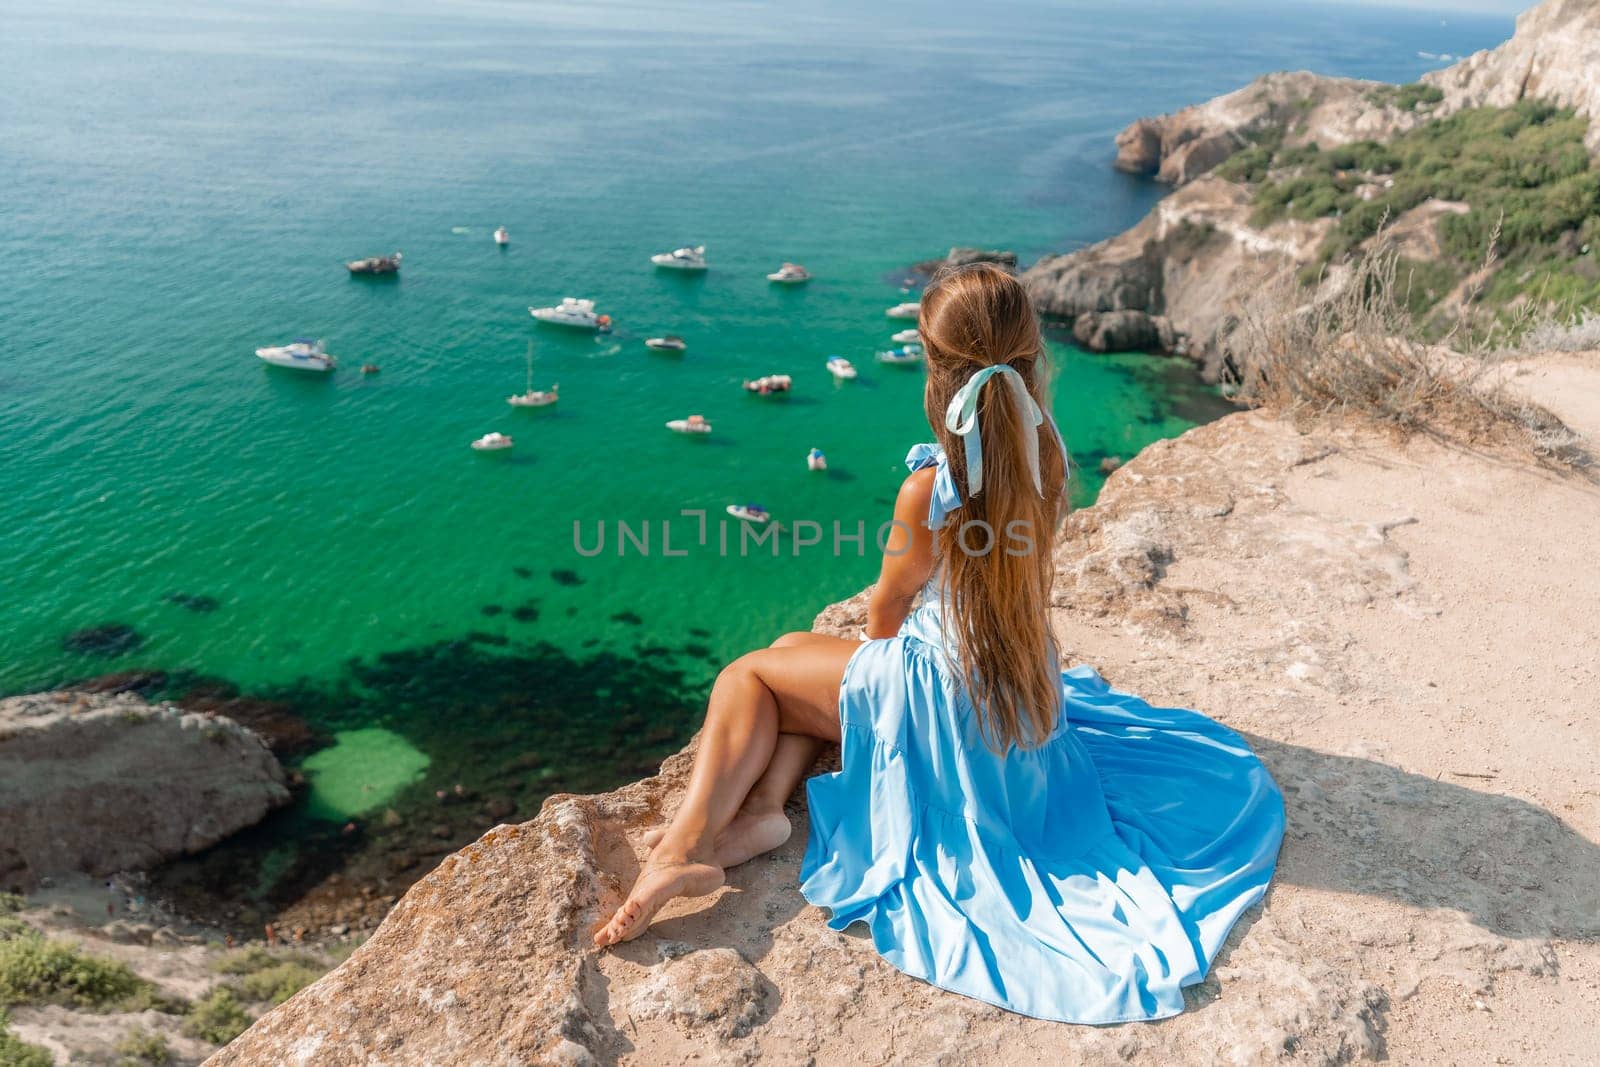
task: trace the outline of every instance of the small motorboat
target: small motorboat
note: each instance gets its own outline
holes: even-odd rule
[[[571,297],[565,297],[558,306],[542,308],[529,307],[529,312],[535,319],[548,324],[603,331],[609,329],[611,322],[610,316],[596,314],[594,300]]]
[[[761,395],[768,395],[788,392],[792,387],[792,378],[788,375],[775,374],[745,381],[743,386],[747,391]]]
[[[507,403],[516,407],[539,407],[551,405],[558,401],[558,384],[553,384],[549,391],[536,391],[532,387],[533,342],[529,340],[526,365],[527,369],[524,393],[508,396]]]
[[[331,371],[338,363],[335,357],[326,353],[321,340],[303,338],[294,340],[289,345],[258,348],[255,352],[258,358],[269,364],[300,370],[323,372]]]
[[[726,510],[729,515],[758,525],[762,525],[770,521],[771,517],[769,512],[762,506],[755,504],[736,504],[727,506]]]
[[[909,301],[898,304],[886,310],[887,317],[902,319],[916,319],[920,313],[920,301]]]
[[[645,339],[644,344],[652,350],[680,353],[686,351],[687,343],[683,337],[673,334],[669,334],[659,337],[653,337]]]
[[[651,256],[651,262],[658,267],[686,271],[705,271],[709,267],[704,255],[705,245],[691,247],[683,247],[668,253],[662,253]]]
[[[915,365],[921,363],[924,358],[924,351],[920,345],[908,345],[880,352],[876,355],[878,362],[890,365]]]
[[[505,434],[486,434],[472,442],[472,451],[479,453],[501,453],[512,446],[512,440]]]
[[[706,435],[712,433],[712,425],[701,415],[695,414],[682,419],[677,419],[666,422],[666,427],[676,433],[694,435]]]
[[[826,362],[826,369],[838,380],[854,380],[857,376],[857,370],[849,360],[841,356],[834,355],[829,357]]]
[[[504,226],[500,226],[494,231],[493,236],[494,242],[499,246],[508,246],[510,241],[508,230]]]
[[[920,344],[921,340],[919,329],[914,328],[911,328],[898,331],[891,336],[891,341],[897,344],[909,344],[911,343]]]
[[[474,450],[482,452],[507,450],[514,446],[512,437],[496,432],[491,432],[471,442],[470,447]]]
[[[380,369],[378,365],[373,363],[364,363],[360,369],[360,373],[364,375],[369,375],[379,373]]]
[[[346,266],[351,275],[388,275],[397,274],[401,267],[402,254],[398,250],[391,256],[375,256],[348,262]]]
[[[821,449],[813,447],[809,450],[807,458],[807,466],[809,471],[825,471],[827,468],[826,458],[824,453]]]
[[[781,284],[798,284],[810,281],[812,276],[803,265],[786,262],[776,271],[766,275],[768,281]]]

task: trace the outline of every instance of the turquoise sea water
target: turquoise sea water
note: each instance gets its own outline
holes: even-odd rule
[[[573,764],[613,769],[610,755],[659,753],[682,740],[717,662],[796,626],[875,576],[874,553],[810,548],[798,554],[660,556],[659,523],[694,532],[680,511],[759,500],[783,520],[875,524],[885,516],[908,445],[924,438],[919,372],[874,366],[908,265],[963,243],[1015,249],[1026,259],[1104,237],[1138,219],[1161,190],[1109,170],[1112,135],[1134,117],[1193,103],[1276,67],[1407,80],[1438,63],[1418,56],[1490,46],[1509,34],[1510,20],[1340,7],[1255,8],[1181,4],[318,3],[5,3],[0,55],[0,692],[24,691],[121,668],[153,668],[295,701],[321,730],[349,732],[348,767],[375,749],[406,772],[378,793],[430,785],[428,774],[565,737],[536,788],[594,783]],[[1100,456],[1131,452],[1224,410],[1183,363],[1136,355],[1089,357],[1060,342],[1057,418],[1084,468],[1077,500],[1092,498]],[[303,334],[324,337],[343,367],[325,380],[260,366],[252,349]],[[526,307],[590,295],[618,324],[602,339],[535,325]],[[573,522],[655,526],[651,557],[577,554]],[[649,254],[704,242],[714,269],[694,279],[651,269]],[[510,410],[532,338],[538,385],[561,384],[556,409]],[[350,279],[344,259],[403,249],[398,281]],[[64,647],[69,633],[112,624],[125,648],[112,656]],[[773,371],[795,376],[792,396],[765,400],[743,394],[741,379]],[[704,412],[717,428],[706,442],[669,435],[664,420]],[[818,276],[803,289],[771,287],[762,276],[788,258]],[[683,358],[647,354],[641,338],[667,330],[690,339]],[[478,456],[466,444],[491,429],[515,434],[512,455]],[[822,367],[831,352],[856,360],[862,379],[837,386]],[[805,470],[809,447],[828,451],[829,474]],[[507,251],[490,242],[500,223],[513,233]]]

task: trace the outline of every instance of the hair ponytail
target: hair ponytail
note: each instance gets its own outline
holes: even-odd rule
[[[992,373],[976,385],[976,426],[981,428],[981,488],[970,493],[965,440],[947,425],[946,412],[964,386],[987,367],[1002,366],[1014,372],[1035,405],[1049,411],[1044,348],[1032,304],[1017,279],[991,265],[979,264],[938,275],[923,296],[919,327],[928,358],[927,412],[964,502],[934,534],[945,625],[989,744],[998,749],[1038,746],[1052,734],[1060,717],[1060,677],[1048,616],[1054,573],[1051,548],[1065,508],[1064,487],[1068,459],[1049,419],[1035,426],[1032,407],[1016,395],[1006,373]]]

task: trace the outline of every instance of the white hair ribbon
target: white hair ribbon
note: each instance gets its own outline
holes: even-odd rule
[[[961,437],[964,442],[968,497],[981,491],[983,482],[982,443],[977,411],[980,390],[988,379],[997,375],[1004,377],[1016,402],[1030,429],[1022,434],[1027,462],[1036,491],[1043,497],[1039,462],[1037,433],[1031,430],[1044,422],[1045,416],[1028,390],[1025,380],[1015,368],[1007,364],[995,364],[986,367],[974,374],[952,398],[946,412],[945,428]]]

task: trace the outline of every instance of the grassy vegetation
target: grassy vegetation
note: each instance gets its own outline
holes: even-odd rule
[[[145,1030],[141,1027],[134,1027],[124,1036],[115,1049],[119,1057],[118,1067],[163,1067],[170,1063],[172,1054],[169,1044],[163,1035]]]
[[[97,1011],[132,1010],[160,1006],[154,988],[121,963],[88,955],[66,942],[45,938],[29,928],[0,937],[0,1007],[25,1003],[53,1003]]]
[[[264,1001],[276,1006],[322,976],[328,969],[320,960],[310,954],[290,951],[272,951],[260,946],[251,946],[245,949],[231,953],[214,962],[212,967],[220,973],[236,976],[227,986],[242,1000],[253,1002]]]
[[[1396,86],[1383,86],[1368,94],[1368,100],[1380,106],[1393,106],[1409,112],[1426,111],[1443,99],[1443,93],[1438,88],[1420,83],[1410,83]]]
[[[182,1029],[186,1035],[218,1045],[225,1045],[249,1027],[253,1019],[239,1003],[234,993],[226,987],[218,987],[193,1004]]]
[[[1525,100],[1512,107],[1471,109],[1428,121],[1388,143],[1362,142],[1325,150],[1312,145],[1287,148],[1271,137],[1239,152],[1217,169],[1221,177],[1257,185],[1255,224],[1264,226],[1283,219],[1336,219],[1320,251],[1320,264],[1346,261],[1386,223],[1430,199],[1465,202],[1470,210],[1441,217],[1437,226],[1444,259],[1424,271],[1413,310],[1424,310],[1440,297],[1493,246],[1500,266],[1480,300],[1496,308],[1527,298],[1572,310],[1600,300],[1600,177],[1583,142],[1588,122],[1569,111]],[[1431,93],[1397,86],[1395,103],[1425,105]]]
[[[54,1057],[45,1048],[24,1042],[9,1029],[9,1015],[0,1007],[0,1063],[9,1067],[54,1067]]]

